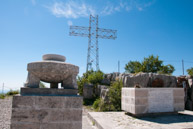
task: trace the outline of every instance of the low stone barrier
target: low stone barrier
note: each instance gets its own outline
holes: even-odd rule
[[[184,92],[183,88],[122,88],[122,101],[121,99],[122,105],[122,110],[123,110],[134,115],[141,115],[151,113],[159,113],[174,112],[183,111],[184,109]]]

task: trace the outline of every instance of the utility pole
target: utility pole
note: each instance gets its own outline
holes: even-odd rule
[[[182,58],[182,66],[183,76],[184,74],[184,60]]]
[[[120,61],[118,61],[118,73],[120,73]]]
[[[3,82],[2,89],[2,94],[4,94],[4,84]]]
[[[117,38],[116,34],[117,32],[116,30],[106,29],[98,28],[98,15],[96,16],[90,15],[89,23],[89,27],[77,26],[70,26],[70,31],[69,35],[71,36],[75,36],[88,37],[88,48],[87,59],[87,63],[86,72],[90,70],[99,70],[99,51],[98,42],[98,38],[109,39],[115,39]],[[94,64],[96,67],[95,69],[93,66]]]

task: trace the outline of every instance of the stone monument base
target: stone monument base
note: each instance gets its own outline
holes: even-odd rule
[[[27,95],[28,96],[32,96],[30,95],[37,96],[35,95],[40,96],[60,96],[73,95],[77,95],[78,91],[77,89],[58,89],[42,88],[21,88],[21,93],[19,93],[23,96]]]
[[[122,88],[122,101],[121,99],[122,105],[122,110],[123,110],[135,116],[140,116],[150,114],[170,113],[174,112],[183,111],[184,109],[184,89],[182,88]]]
[[[12,107],[11,128],[12,129],[82,129],[82,97],[76,95],[72,96],[32,96],[28,95],[30,96],[14,96],[13,98]],[[29,88],[30,90],[34,90],[35,89]]]

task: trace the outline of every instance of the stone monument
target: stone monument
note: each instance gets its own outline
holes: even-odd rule
[[[14,96],[13,99],[12,106],[11,129],[82,129],[82,98],[77,93],[77,88],[76,77],[80,69],[76,66],[65,62],[66,58],[64,56],[53,54],[48,54],[43,56],[43,61],[29,63],[27,68],[28,74],[27,80],[23,89],[21,87],[20,96]],[[45,82],[50,83],[50,88],[39,88],[40,80]],[[61,83],[62,88],[58,89],[58,84]]]

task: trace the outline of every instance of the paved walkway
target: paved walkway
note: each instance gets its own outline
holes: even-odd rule
[[[97,129],[97,128],[94,124],[88,117],[87,114],[88,116],[88,111],[90,111],[83,106],[83,115],[82,119],[83,117],[82,125],[82,129]]]
[[[95,121],[96,125],[101,129],[193,129],[193,112],[187,111],[183,112],[179,113],[181,114],[165,115],[160,116],[144,117],[139,119],[126,115],[125,116],[125,112],[89,112],[89,115],[91,119]]]

